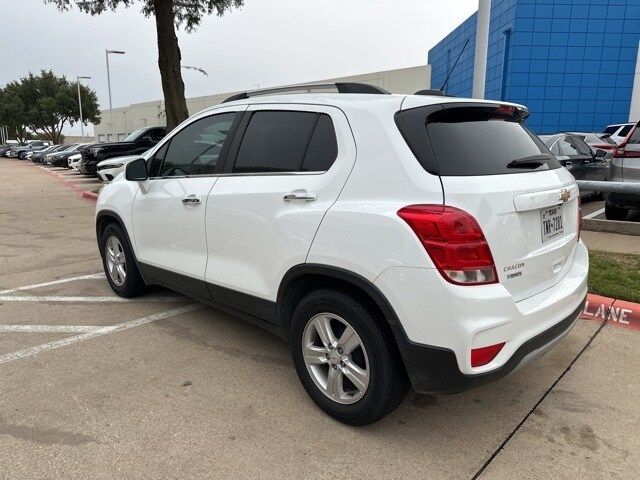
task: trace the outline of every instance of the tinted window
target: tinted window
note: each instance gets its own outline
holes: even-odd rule
[[[234,167],[234,172],[248,173],[253,172],[287,172],[300,170],[310,138],[318,118],[318,114],[309,112],[275,111],[255,112],[252,117],[246,130],[240,147]]]
[[[326,171],[332,166],[337,156],[338,150],[334,127],[330,116],[322,113],[319,117],[302,165],[301,171],[316,171],[314,172]]]
[[[430,116],[427,131],[436,159],[440,175],[449,176],[486,175],[520,173],[536,169],[506,168],[513,160],[535,155],[545,154],[549,155],[549,151],[539,138],[533,135],[520,123],[490,116],[481,112],[476,113],[471,109],[462,109],[458,112],[453,109],[442,111],[435,115]],[[555,158],[550,158],[548,165],[544,164],[537,168],[541,170],[561,167]]]
[[[145,136],[149,136],[153,141],[157,143],[158,142],[166,135],[166,130],[164,129],[153,129],[146,133]]]
[[[619,125],[615,125],[613,126],[609,126],[606,128],[605,129],[603,133],[608,134],[612,134],[616,132],[620,126]]]
[[[159,173],[167,150],[170,143],[166,143],[162,145],[151,160],[148,168],[149,172],[149,177],[156,177],[160,176]]]
[[[566,136],[557,141],[563,156],[564,155],[569,156],[578,156],[580,155],[578,151],[573,144],[570,137]]]
[[[225,113],[207,117],[192,123],[179,132],[172,138],[165,152],[162,147],[158,152],[165,155],[160,168],[160,176],[174,176],[207,174],[214,173],[217,162],[236,115],[235,113]],[[152,169],[156,168],[156,162],[152,162]]]
[[[572,137],[572,142],[575,148],[576,148],[580,155],[586,156],[590,156],[591,154],[591,150],[589,146],[580,138],[574,137]]]

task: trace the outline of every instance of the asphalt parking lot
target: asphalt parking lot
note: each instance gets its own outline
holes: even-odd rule
[[[285,342],[219,311],[159,288],[144,297],[126,301],[114,296],[104,278],[95,240],[92,203],[79,197],[64,184],[29,163],[0,158],[0,428],[0,478],[357,478],[638,478],[640,460],[640,376],[637,369],[640,333],[584,319],[558,346],[537,362],[494,384],[457,396],[409,395],[403,406],[379,423],[365,428],[347,427],[320,413],[298,383]]]

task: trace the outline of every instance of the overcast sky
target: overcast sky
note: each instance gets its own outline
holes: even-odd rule
[[[197,66],[207,71],[208,77],[194,71],[183,71],[187,97],[322,79],[425,64],[429,49],[477,9],[477,0],[456,0],[445,2],[441,0],[245,0],[245,6],[228,12],[224,17],[208,16],[195,33],[179,32],[183,65]],[[95,17],[73,10],[63,13],[41,0],[0,0],[3,30],[0,42],[0,86],[25,74],[45,68],[74,79],[76,75],[92,76],[87,82],[97,92],[102,109],[108,106],[105,55],[105,48],[127,51],[125,56],[110,56],[113,107],[163,98],[157,63],[155,20],[142,16],[139,4]],[[79,127],[67,131],[75,135]]]

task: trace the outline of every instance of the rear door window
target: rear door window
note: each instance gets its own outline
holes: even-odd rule
[[[615,133],[620,127],[619,125],[615,125],[613,126],[609,126],[606,128],[605,129],[603,133],[608,134],[610,135]]]
[[[470,109],[445,109],[430,117],[426,126],[429,139],[432,146],[440,175],[447,176],[466,176],[508,174],[528,172],[535,170],[546,170],[560,167],[560,165],[541,140],[530,132],[519,122],[501,118],[469,108]],[[506,166],[514,160],[543,154],[549,156],[548,161],[536,168],[510,168]]]
[[[263,173],[270,172],[327,171],[331,166],[337,157],[337,144],[333,123],[329,115],[312,112],[290,111],[258,111],[252,115],[241,142],[233,169],[234,173]]]

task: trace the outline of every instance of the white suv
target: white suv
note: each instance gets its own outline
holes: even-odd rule
[[[401,404],[409,385],[420,392],[458,392],[498,379],[555,344],[575,324],[587,294],[588,255],[579,237],[579,191],[571,174],[560,166],[541,141],[522,125],[527,109],[518,105],[436,96],[389,95],[366,85],[336,84],[340,93],[275,94],[271,92],[237,95],[233,101],[205,110],[185,121],[142,158],[128,164],[124,174],[102,189],[97,204],[97,237],[109,283],[116,293],[127,298],[144,292],[145,285],[160,284],[239,315],[290,340],[293,360],[302,385],[320,408],[342,422],[360,426],[380,419]]]

